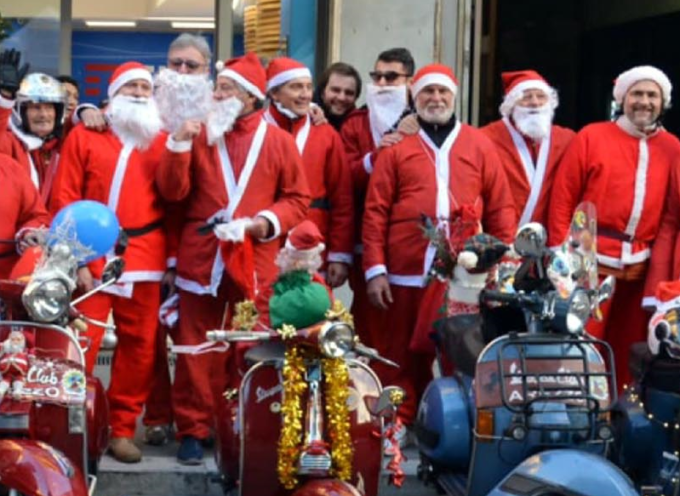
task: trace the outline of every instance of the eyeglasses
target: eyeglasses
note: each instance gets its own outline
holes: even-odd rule
[[[187,59],[178,58],[174,58],[169,60],[169,66],[174,69],[179,69],[183,64],[190,70],[196,70],[205,65],[193,60]]]
[[[384,78],[387,83],[392,83],[400,77],[409,77],[409,74],[399,73],[395,71],[380,72],[378,71],[373,71],[369,73],[372,80],[376,83],[380,82],[380,80]]]

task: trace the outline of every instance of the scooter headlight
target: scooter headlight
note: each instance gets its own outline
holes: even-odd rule
[[[327,356],[331,358],[341,358],[354,348],[354,329],[349,325],[342,322],[328,322],[321,330],[319,337],[319,345],[322,352]]]
[[[569,301],[569,305],[566,317],[566,328],[569,333],[576,334],[581,333],[591,314],[591,301],[586,291],[582,290],[577,290],[573,292]]]
[[[65,281],[60,278],[57,277],[53,278],[37,279],[30,282],[25,289],[22,296],[23,303],[28,312],[33,319],[40,322],[53,322],[59,319],[68,311],[69,307],[71,292]]]

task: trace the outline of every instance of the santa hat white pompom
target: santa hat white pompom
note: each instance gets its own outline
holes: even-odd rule
[[[476,267],[478,260],[478,256],[474,252],[468,251],[463,251],[458,254],[457,263],[467,270],[473,269]]]
[[[225,65],[223,61],[221,60],[219,60],[215,62],[215,67],[218,72],[222,71]]]

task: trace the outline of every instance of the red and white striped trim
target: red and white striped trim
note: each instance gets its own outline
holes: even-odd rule
[[[267,83],[267,91],[270,91],[271,89],[284,84],[292,80],[300,78],[312,78],[311,71],[306,67],[299,67],[301,68],[290,69],[282,72],[271,78]]]
[[[450,77],[440,73],[434,73],[423,76],[411,84],[411,95],[415,98],[419,92],[427,86],[435,84],[443,86],[452,91],[455,95],[457,92],[457,86],[453,80]]]
[[[249,81],[236,71],[226,68],[228,69],[224,69],[218,73],[217,77],[226,77],[232,79],[240,85],[250,93],[255,96],[260,100],[264,100],[265,96],[262,92],[256,85]]]

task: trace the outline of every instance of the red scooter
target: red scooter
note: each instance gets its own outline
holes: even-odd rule
[[[72,302],[78,263],[68,244],[62,243],[46,248],[28,282],[9,280],[0,281],[0,370],[2,374],[0,381],[0,494],[35,496],[84,496],[94,494],[98,462],[109,443],[108,405],[103,387],[97,378],[86,375],[84,353],[87,343],[81,335],[86,326],[83,321],[95,322],[75,311],[75,304],[115,282],[122,272],[122,259],[114,258],[105,268],[102,285]],[[113,327],[97,322],[107,328],[107,339],[114,342]]]
[[[352,325],[341,319],[342,310],[336,312],[336,317],[304,329],[285,328],[278,331],[217,330],[207,332],[208,341],[222,343],[258,343],[246,352],[245,360],[249,367],[238,390],[227,390],[218,404],[216,461],[227,494],[247,496],[309,496],[331,495],[342,496],[377,496],[383,460],[383,421],[395,418],[396,408],[403,400],[404,391],[396,387],[382,388],[379,380],[370,367],[355,357],[359,355],[397,366],[357,341]],[[396,456],[392,461],[396,484],[402,476]]]

